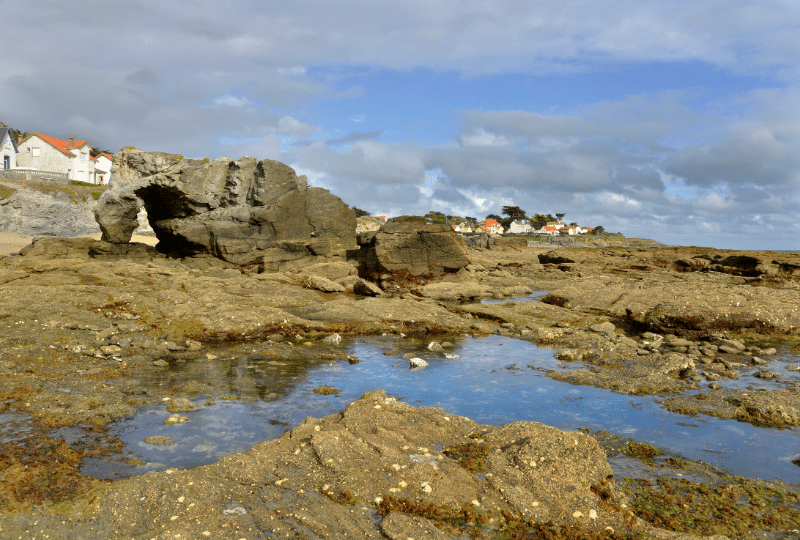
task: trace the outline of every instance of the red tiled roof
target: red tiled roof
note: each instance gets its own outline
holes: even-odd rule
[[[113,161],[113,156],[110,155],[106,153],[101,153],[97,156],[98,158],[102,156],[108,158],[108,159]]]
[[[553,232],[558,231],[558,228],[554,226],[544,226],[544,229],[547,231]]]
[[[72,140],[72,147],[69,140],[65,141],[36,132],[32,133],[21,142],[25,142],[33,136],[37,136],[38,137],[60,151],[65,154],[75,156],[70,150],[74,148],[79,148],[88,142],[87,140],[78,141]]]
[[[500,224],[495,220],[491,218],[484,220],[484,224],[487,226],[498,225]]]

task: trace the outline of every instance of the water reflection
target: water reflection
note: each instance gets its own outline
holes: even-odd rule
[[[437,406],[480,423],[497,425],[518,420],[533,420],[564,429],[604,430],[659,446],[693,460],[702,460],[741,475],[794,482],[800,481],[800,469],[790,462],[800,451],[800,430],[767,430],[734,421],[703,417],[690,418],[669,413],[658,405],[658,398],[625,396],[592,387],[575,386],[545,377],[546,369],[576,369],[575,363],[566,364],[552,358],[554,351],[502,336],[480,337],[462,336],[448,339],[454,346],[446,351],[453,359],[426,349],[427,342],[393,337],[359,339],[348,346],[348,353],[361,361],[353,365],[343,361],[324,361],[311,365],[302,361],[277,360],[255,354],[187,363],[164,373],[154,373],[148,384],[179,386],[206,380],[217,381],[218,396],[235,393],[246,398],[237,402],[217,398],[214,404],[204,405],[205,398],[195,400],[200,409],[185,414],[191,421],[175,426],[165,426],[166,404],[145,408],[136,415],[113,426],[110,434],[127,442],[127,449],[147,464],[138,467],[96,461],[87,463],[82,472],[106,478],[174,467],[192,467],[212,462],[229,453],[240,452],[265,439],[275,438],[307,416],[320,417],[337,412],[369,390],[382,389],[412,405]],[[174,446],[157,447],[141,442],[150,435],[167,435],[177,442]],[[424,369],[410,370],[406,353],[421,357],[430,364]],[[325,384],[340,390],[339,395],[321,396],[311,391]]]

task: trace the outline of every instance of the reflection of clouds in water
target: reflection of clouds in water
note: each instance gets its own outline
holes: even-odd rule
[[[745,432],[744,430],[732,425],[725,425],[725,429],[729,431],[731,431],[739,435],[745,436]]]
[[[298,369],[286,369],[286,376],[270,373],[270,388],[281,392],[277,399],[248,402],[220,402],[186,414],[193,421],[174,427],[161,425],[166,415],[163,410],[144,411],[118,425],[128,427],[116,432],[142,460],[157,462],[162,467],[192,467],[210,463],[232,453],[244,451],[265,440],[277,438],[308,416],[320,417],[337,413],[368,391],[381,389],[413,406],[439,406],[452,415],[465,416],[477,422],[498,425],[519,420],[533,420],[565,430],[589,427],[643,440],[694,459],[709,459],[704,450],[715,448],[725,451],[747,446],[752,467],[733,457],[714,458],[714,464],[750,476],[769,476],[771,471],[780,469],[783,481],[800,477],[791,462],[798,454],[783,458],[788,449],[800,448],[796,432],[767,433],[738,422],[695,418],[697,426],[676,428],[687,418],[662,410],[655,399],[626,396],[593,387],[575,386],[547,377],[542,370],[525,369],[526,363],[536,362],[537,368],[562,364],[553,359],[554,350],[540,349],[530,343],[499,336],[469,338],[459,337],[447,339],[457,345],[451,350],[462,358],[449,360],[426,351],[427,342],[392,337],[362,340],[346,348],[347,354],[360,358],[361,363],[327,362],[302,370],[302,380],[297,380]],[[155,434],[171,436],[178,444],[173,447],[152,447],[139,443],[146,436]],[[405,352],[428,359],[432,364],[424,370],[409,370]],[[311,390],[326,384],[342,391],[338,396],[317,396]],[[151,464],[133,474],[159,469]],[[278,419],[288,425],[270,425],[270,419]],[[514,363],[519,370],[504,369]],[[564,364],[570,370],[581,366]],[[241,377],[254,376],[244,372]]]

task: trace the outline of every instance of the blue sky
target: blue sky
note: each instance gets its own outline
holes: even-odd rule
[[[0,121],[17,128],[67,138],[70,134],[113,152],[126,145],[199,157],[239,157],[246,155],[283,161],[354,206],[379,214],[424,214],[430,210],[480,217],[514,204],[531,213],[565,212],[567,220],[673,244],[748,249],[800,250],[800,5],[794,0],[623,0],[604,2],[523,0],[446,2],[362,0],[273,2],[241,0],[168,2],[135,0],[112,4],[88,0],[76,6],[49,0],[34,3],[5,0],[0,9],[6,24],[0,52]]]

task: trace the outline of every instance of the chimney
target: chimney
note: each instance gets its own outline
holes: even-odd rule
[[[68,148],[71,149],[74,147],[74,136],[70,136],[69,139],[69,144]]]

